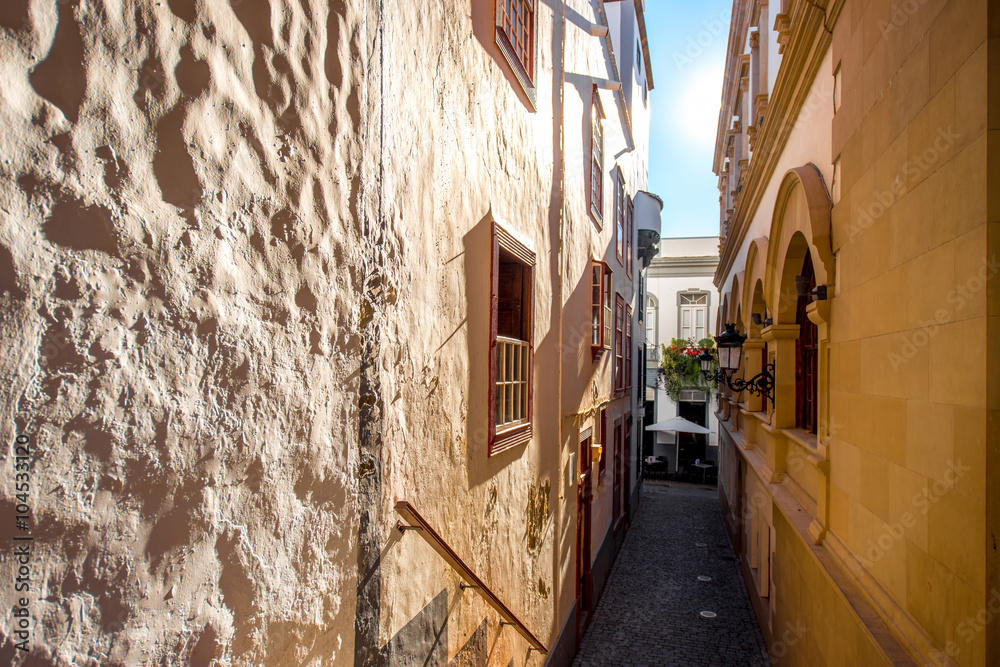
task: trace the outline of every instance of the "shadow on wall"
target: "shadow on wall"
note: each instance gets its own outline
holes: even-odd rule
[[[565,307],[566,317],[563,324],[563,347],[561,353],[561,360],[565,367],[563,385],[563,404],[569,406],[581,406],[585,404],[585,396],[590,395],[592,391],[592,381],[603,367],[610,355],[605,352],[598,361],[593,359],[591,346],[592,338],[592,293],[590,263],[589,253],[585,258],[587,265],[587,270],[575,272],[581,276],[576,284],[572,286]],[[576,319],[573,315],[582,315]]]
[[[58,2],[58,21],[53,42],[45,59],[34,70],[30,76],[31,85],[39,95],[58,107],[71,122],[76,123],[86,93],[87,83],[84,46],[80,28],[74,16],[75,8],[78,2]],[[4,5],[8,4],[9,0],[4,0]]]
[[[448,590],[444,589],[414,617],[384,646],[380,656],[379,664],[406,667],[415,666],[426,667],[485,667],[487,663],[487,618],[483,620],[452,660],[448,662]]]
[[[466,428],[467,438],[467,469],[469,489],[491,479],[503,468],[521,455],[525,445],[513,447],[494,456],[489,457],[489,389],[492,277],[492,213],[488,212],[463,238],[466,278],[467,340],[469,364],[468,411]]]

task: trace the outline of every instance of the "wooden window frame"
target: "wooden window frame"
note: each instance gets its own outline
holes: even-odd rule
[[[615,320],[614,343],[614,378],[613,389],[616,396],[621,394],[624,390],[624,299],[621,294],[616,294],[615,299]]]
[[[491,321],[489,355],[490,362],[488,408],[489,440],[488,455],[492,456],[511,448],[528,442],[532,435],[534,338],[534,292],[535,254],[495,221],[492,227],[491,279]],[[498,429],[496,404],[497,396],[498,366],[499,272],[501,260],[501,250],[528,268],[527,307],[522,302],[522,309],[526,311],[527,344],[527,395],[526,418],[514,424]]]
[[[625,342],[624,343],[624,390],[629,391],[632,389],[632,310],[630,304],[626,304],[625,308],[624,325],[625,330],[624,335]]]
[[[625,246],[624,240],[625,234],[625,186],[624,177],[621,168],[617,166],[615,178],[615,209],[614,213],[615,235],[616,256],[620,266],[625,267],[625,262],[624,256]]]
[[[629,279],[633,278],[634,234],[634,203],[631,196],[626,196],[625,238],[625,262],[626,273]]]
[[[612,270],[608,264],[600,260],[593,259],[591,263],[592,309],[592,323],[591,344],[592,356],[595,360],[605,352],[611,349],[611,309],[610,300],[612,280]],[[598,274],[600,275],[600,284],[596,283]]]
[[[604,136],[603,121],[605,116],[597,87],[595,85],[592,90],[591,109],[591,131],[589,173],[587,181],[590,187],[589,200],[590,216],[598,229],[602,229],[603,224],[604,156]]]
[[[536,104],[537,46],[537,23],[536,0],[495,0],[495,42],[534,108]],[[517,19],[517,10],[523,9],[528,16],[524,22],[517,25],[508,12],[508,9],[514,10]],[[511,32],[518,26],[524,31],[520,36]],[[519,50],[518,45],[526,41],[527,44]]]

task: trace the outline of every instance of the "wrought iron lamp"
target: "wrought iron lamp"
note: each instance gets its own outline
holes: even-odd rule
[[[765,396],[773,403],[774,372],[775,368],[773,363],[769,364],[759,373],[749,380],[732,377],[740,365],[742,350],[746,337],[736,332],[736,324],[725,324],[726,330],[716,338],[720,369],[717,373],[711,371],[712,354],[707,351],[698,356],[703,375],[712,382],[724,383],[735,392],[749,391],[752,395]]]

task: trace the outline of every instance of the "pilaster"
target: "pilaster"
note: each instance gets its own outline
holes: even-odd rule
[[[776,428],[795,428],[796,383],[795,378],[795,342],[800,333],[800,326],[796,324],[774,324],[762,330],[762,337],[768,344],[769,352],[773,351],[775,368],[774,405],[774,417],[771,424]]]

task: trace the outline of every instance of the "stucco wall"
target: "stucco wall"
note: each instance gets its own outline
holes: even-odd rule
[[[557,91],[560,17],[549,6],[538,4],[537,112],[531,112],[493,41],[492,5],[476,3],[471,17],[447,3],[430,3],[418,13],[402,5],[387,10],[384,24],[391,74],[386,83],[386,145],[391,146],[386,173],[386,214],[405,231],[407,242],[400,255],[401,290],[387,324],[384,342],[387,367],[384,462],[385,488],[380,520],[384,528],[381,557],[381,644],[410,631],[405,628],[443,593],[447,603],[443,617],[434,611],[430,632],[446,623],[447,658],[463,647],[485,619],[491,662],[524,664],[526,645],[512,628],[499,628],[499,618],[474,591],[461,591],[457,574],[415,534],[397,535],[393,506],[398,499],[412,502],[449,544],[547,646],[553,645],[563,619],[556,617],[555,497],[560,479],[558,448],[544,445],[558,442],[558,354],[556,330],[558,207],[558,110],[553,108],[553,91]],[[535,253],[533,435],[528,444],[489,457],[488,422],[491,224],[500,223]],[[401,641],[395,660],[419,655]]]
[[[7,1],[0,12],[0,73],[2,84],[0,275],[4,275],[0,347],[4,441],[22,432],[34,442],[30,497],[34,538],[30,645],[62,664],[229,663],[301,664],[338,661],[350,654],[353,625],[354,548],[361,296],[373,249],[392,254],[395,240],[373,233],[372,162],[372,135],[360,129],[372,115],[365,64],[374,16],[366,3],[173,1],[168,3]],[[4,448],[4,549],[13,538],[13,451]],[[11,587],[4,585],[4,614],[18,602]],[[0,564],[4,582],[12,581],[14,562]]]
[[[568,468],[587,411],[611,398],[610,354],[594,364],[590,352],[590,256],[614,258],[611,167],[626,143],[615,93],[603,90],[607,120],[605,226],[598,232],[587,214],[590,80],[612,78],[606,42],[569,21],[564,42],[562,8],[537,3],[536,95],[531,103],[495,43],[493,3],[423,2],[418,9],[370,0],[171,0],[167,3],[16,0],[0,9],[0,118],[10,130],[0,134],[0,306],[0,371],[4,438],[26,433],[36,445],[30,500],[35,518],[30,643],[38,656],[60,664],[309,664],[440,663],[455,657],[498,664],[543,662],[509,627],[414,533],[399,534],[394,503],[408,500],[545,645],[552,648],[575,599],[576,471]],[[491,225],[501,224],[535,253],[533,435],[528,443],[488,456]],[[645,127],[634,151],[621,158],[629,194],[645,186]],[[611,526],[610,479],[595,497],[595,541]],[[636,285],[617,267],[614,287],[634,303]],[[0,504],[12,518],[17,498],[8,474]],[[574,16],[599,21],[594,4],[573,2]],[[612,403],[611,422],[627,410],[627,396]],[[15,563],[0,562],[0,576],[11,582]],[[0,656],[14,655],[7,624]],[[15,592],[4,586],[6,610],[15,609]]]

